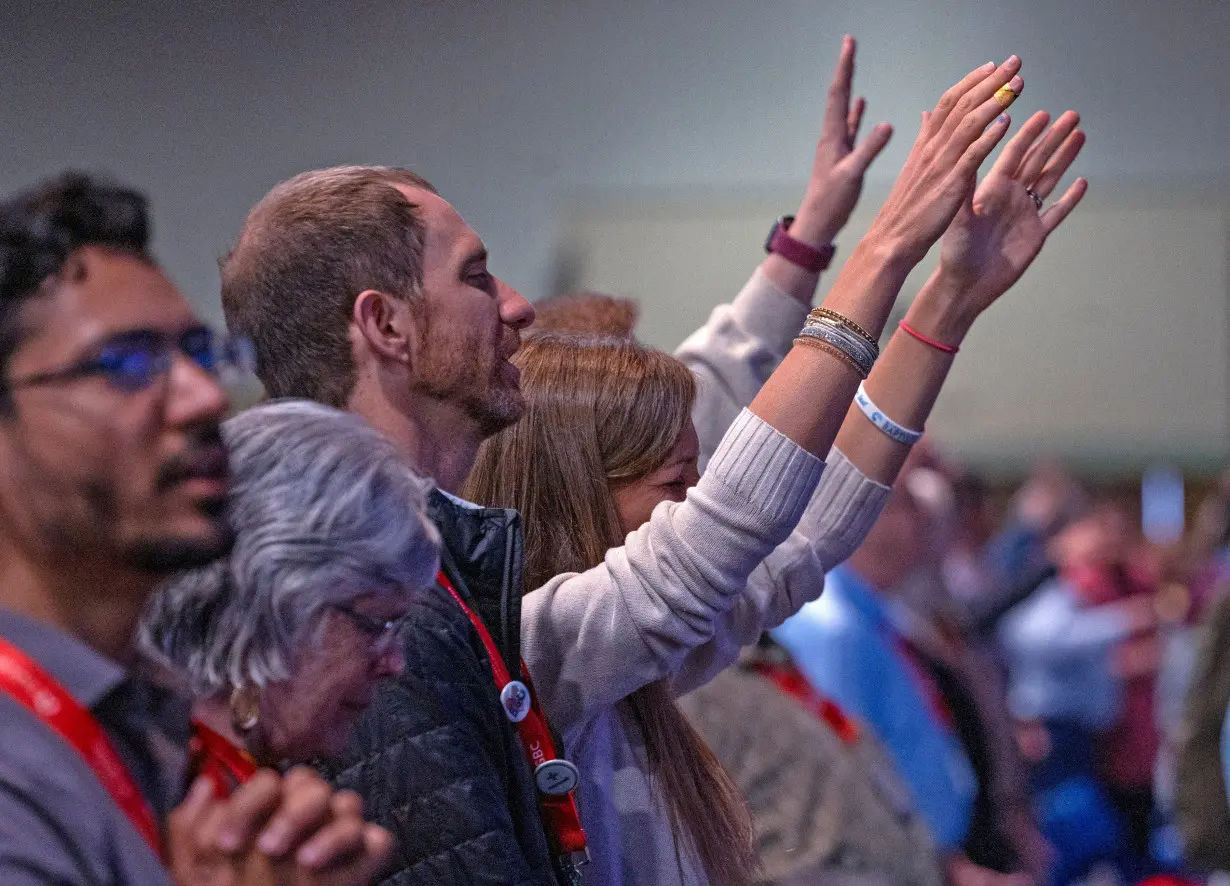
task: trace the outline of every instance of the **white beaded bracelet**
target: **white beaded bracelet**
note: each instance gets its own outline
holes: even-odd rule
[[[883,433],[892,439],[906,445],[914,445],[923,436],[923,432],[919,430],[911,430],[900,425],[884,414],[867,395],[864,384],[860,384],[855,397],[855,402],[866,417]]]

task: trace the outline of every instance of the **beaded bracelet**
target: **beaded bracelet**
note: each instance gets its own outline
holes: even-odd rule
[[[859,336],[847,327],[839,324],[827,318],[809,318],[799,334],[824,341],[846,353],[860,368],[861,373],[865,377],[869,374],[879,354],[878,347]]]
[[[878,347],[878,341],[862,327],[840,313],[824,307],[815,307],[809,313],[810,318],[817,318],[825,317],[838,323],[847,326],[869,343]]]
[[[794,340],[794,344],[808,346],[825,352],[839,359],[859,374],[860,378],[866,379],[866,374],[854,359],[839,348],[821,339],[812,336],[800,335]]]

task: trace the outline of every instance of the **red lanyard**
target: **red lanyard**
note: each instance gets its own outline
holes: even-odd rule
[[[193,732],[190,749],[192,777],[204,777],[210,781],[216,797],[220,799],[228,797],[236,787],[247,782],[258,769],[255,759],[241,748],[237,747],[226,738],[197,720],[193,720]]]
[[[18,648],[0,638],[0,690],[5,692],[30,711],[51,730],[77,751],[94,772],[98,780],[157,856],[162,856],[159,830],[152,810],[102,728],[92,715],[57,682]]]
[[[572,791],[553,793],[545,789],[558,774],[571,772],[571,784],[575,786],[575,767],[557,757],[556,749],[524,662],[520,668],[529,694],[529,709],[516,720],[515,707],[525,702],[515,696],[520,685],[511,678],[501,655],[484,623],[460,596],[444,573],[440,571],[437,576],[438,583],[447,590],[472,623],[486,650],[505,711],[514,722],[538,787],[538,801],[552,849],[569,867],[578,864],[574,854],[586,854],[586,835],[581,825]]]
[[[773,683],[783,692],[799,701],[822,721],[826,722],[837,736],[846,744],[857,743],[861,735],[858,723],[847,715],[837,703],[820,695],[793,664],[770,662],[755,662],[754,669]]]

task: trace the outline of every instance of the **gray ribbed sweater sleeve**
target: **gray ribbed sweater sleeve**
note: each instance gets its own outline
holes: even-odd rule
[[[888,488],[866,477],[835,447],[826,459],[827,468],[797,530],[753,573],[745,592],[715,627],[714,637],[694,650],[673,680],[677,691],[683,693],[702,685],[735,660],[740,648],[755,641],[762,631],[775,627],[822,592],[825,572],[844,561],[859,546],[880,513],[889,493]],[[808,307],[776,286],[759,268],[731,303],[715,308],[706,324],[688,337],[675,354],[698,379],[693,415],[701,445],[702,465],[740,409],[749,404],[789,350],[807,315]]]
[[[716,623],[713,638],[695,649],[681,666],[671,682],[676,693],[682,695],[708,682],[737,659],[741,648],[755,642],[764,631],[777,627],[805,604],[821,596],[825,573],[845,560],[859,546],[878,517],[889,494],[889,488],[866,477],[837,448],[831,449],[823,477],[796,530],[757,567],[735,605]]]
[[[582,573],[561,575],[522,598],[522,652],[551,721],[566,737],[594,714],[609,708],[642,686],[675,673],[694,649],[712,638],[719,619],[732,608],[762,560],[787,538],[805,512],[825,465],[750,412],[744,410],[727,432],[702,478],[684,502],[659,504],[647,525],[628,535],[624,546],[610,550],[601,565]]]
[[[808,306],[777,287],[764,273],[757,269],[731,303],[716,306],[705,325],[689,336],[675,352],[675,356],[690,369],[697,381],[697,394],[692,417],[701,443],[700,465],[703,470],[722,436],[742,409],[750,403],[766,380],[789,351],[808,314]]]

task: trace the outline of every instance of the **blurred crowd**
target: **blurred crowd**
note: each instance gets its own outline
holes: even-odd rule
[[[1008,116],[1025,85],[1019,56],[973,68],[926,112],[892,192],[817,306],[818,285],[892,127],[881,123],[860,136],[865,103],[852,95],[855,41],[844,39],[800,207],[771,223],[762,263],[672,355],[637,340],[635,303],[593,292],[531,302],[491,272],[486,245],[427,178],[399,166],[310,169],[272,187],[249,212],[220,268],[226,333],[204,325],[150,253],[150,211],[142,194],[101,177],[68,171],[0,201],[0,882],[6,886],[496,886],[801,886],[1045,886],[1213,882],[1230,864],[1230,475],[1214,487],[1178,540],[1146,535],[1133,495],[1086,487],[1057,465],[1040,465],[1017,490],[994,488],[931,445],[923,430],[967,333],[1024,274],[1087,191],[1082,177],[1060,187],[1086,141],[1076,112]],[[892,329],[887,323],[910,271],[938,244],[940,263]],[[242,410],[227,395],[256,375],[266,398]]]

